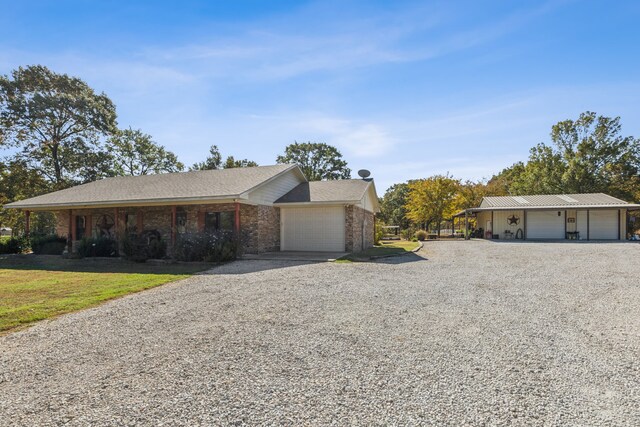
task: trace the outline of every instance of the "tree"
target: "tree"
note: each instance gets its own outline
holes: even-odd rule
[[[383,222],[389,225],[397,225],[403,230],[409,228],[409,222],[406,216],[406,209],[407,197],[409,190],[409,184],[405,183],[393,184],[385,193],[381,199],[380,208],[381,209],[380,216]]]
[[[15,201],[37,196],[46,193],[50,190],[51,184],[43,178],[39,172],[29,168],[26,162],[21,160],[11,160],[7,162],[0,163],[0,207],[4,205]],[[0,209],[0,226],[7,226],[11,228],[14,235],[21,234],[24,230],[24,216],[22,212],[12,209]],[[45,212],[32,214],[31,226],[33,232],[44,232],[51,233],[55,228],[55,219],[51,213]]]
[[[533,194],[582,193],[603,192],[630,201],[640,201],[640,140],[630,136],[622,137],[620,117],[612,118],[597,115],[592,112],[584,112],[575,120],[560,121],[551,128],[551,146],[542,143],[531,149],[528,162],[516,164],[504,170],[490,181],[504,183],[511,195]]]
[[[416,223],[428,225],[432,223],[436,223],[437,234],[440,235],[440,231],[443,220],[451,218],[456,211],[457,207],[455,203],[460,187],[460,182],[448,175],[438,175],[425,179],[417,180],[409,182],[409,190],[405,207],[407,211],[407,218]]]
[[[222,165],[222,157],[218,148],[216,145],[212,145],[209,150],[210,155],[206,158],[204,162],[195,163],[191,168],[191,170],[211,170],[220,169]]]
[[[256,162],[245,159],[239,160],[235,160],[233,156],[228,156],[223,166],[223,168],[227,169],[232,168],[255,167],[259,165]]]
[[[176,172],[184,170],[184,165],[178,161],[177,156],[152,140],[151,136],[142,132],[141,130],[134,130],[132,128],[117,131],[109,140],[108,147],[110,152],[113,157],[113,166],[114,172],[118,175],[145,175],[155,173],[172,172]]]
[[[224,162],[222,160],[222,156],[217,146],[212,144],[209,151],[210,154],[204,162],[196,163],[191,167],[191,170],[209,170],[234,168],[251,167],[259,166],[256,162],[247,159],[237,160],[232,156],[228,156]]]
[[[283,155],[277,157],[277,163],[297,163],[309,181],[314,181],[325,180],[346,179],[350,179],[351,171],[347,166],[347,162],[342,159],[342,155],[336,148],[325,143],[313,143],[311,142],[301,143],[296,142],[287,146]]]
[[[37,65],[14,70],[10,76],[0,76],[0,147],[19,148],[16,159],[26,162],[28,166],[40,172],[59,189],[103,174],[108,168],[108,156],[102,149],[102,139],[115,130],[116,114],[114,105],[104,93],[97,94],[83,81],[77,78],[55,73],[43,66]]]

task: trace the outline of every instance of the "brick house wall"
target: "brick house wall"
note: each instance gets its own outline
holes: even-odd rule
[[[73,209],[72,216],[85,216],[86,226],[85,236],[97,237],[102,234],[108,234],[115,238],[116,233],[121,238],[125,232],[125,219],[128,214],[136,215],[135,233],[141,220],[143,231],[156,230],[167,243],[171,241],[172,208],[168,206],[157,207],[122,207],[118,209],[118,218],[116,219],[116,208],[102,209]],[[241,232],[244,243],[244,252],[251,253],[279,250],[280,240],[279,224],[280,218],[279,209],[269,206],[240,204],[240,218]],[[183,211],[186,215],[186,224],[182,227],[178,227],[178,233],[196,233],[204,230],[204,212],[235,212],[235,203],[220,204],[186,205],[177,207],[178,211]],[[56,218],[56,234],[70,238],[71,232],[69,218],[69,210],[55,211]],[[104,220],[105,215],[108,222],[117,224],[107,230],[99,226]],[[141,214],[142,220],[137,219]]]
[[[349,252],[358,252],[374,245],[374,214],[355,205],[350,205],[345,207],[345,249]]]

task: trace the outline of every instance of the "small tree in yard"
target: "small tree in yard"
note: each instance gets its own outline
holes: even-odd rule
[[[408,218],[415,223],[428,225],[435,222],[438,236],[440,235],[441,224],[444,219],[448,219],[455,213],[456,205],[456,200],[460,187],[460,182],[448,175],[438,175],[428,178],[409,182],[409,189],[406,207]]]

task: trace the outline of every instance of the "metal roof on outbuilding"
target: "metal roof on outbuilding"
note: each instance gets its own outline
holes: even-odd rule
[[[603,193],[585,193],[581,194],[532,195],[514,196],[492,196],[484,197],[479,207],[470,208],[459,212],[452,216],[457,217],[462,216],[466,213],[472,213],[485,211],[512,210],[517,210],[572,209],[604,209],[608,208],[613,209],[619,208],[634,209],[640,209],[640,204],[633,204]]]
[[[603,193],[587,193],[585,194],[567,194],[545,195],[507,196],[498,196],[484,197],[480,207],[483,208],[495,207],[506,208],[532,208],[555,207],[588,206],[619,206],[626,205],[629,203]]]

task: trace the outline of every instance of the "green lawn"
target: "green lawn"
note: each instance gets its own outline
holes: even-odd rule
[[[340,261],[363,261],[371,259],[373,257],[395,255],[413,251],[415,249],[419,246],[419,242],[415,242],[402,240],[403,241],[383,241],[378,245],[360,252],[349,254],[339,260]]]
[[[69,260],[56,256],[46,256],[26,255],[14,256],[0,255],[0,333],[47,318],[97,305],[104,301],[184,278],[196,272],[211,267],[203,264],[188,265],[184,264],[166,265],[140,264],[119,260]]]

